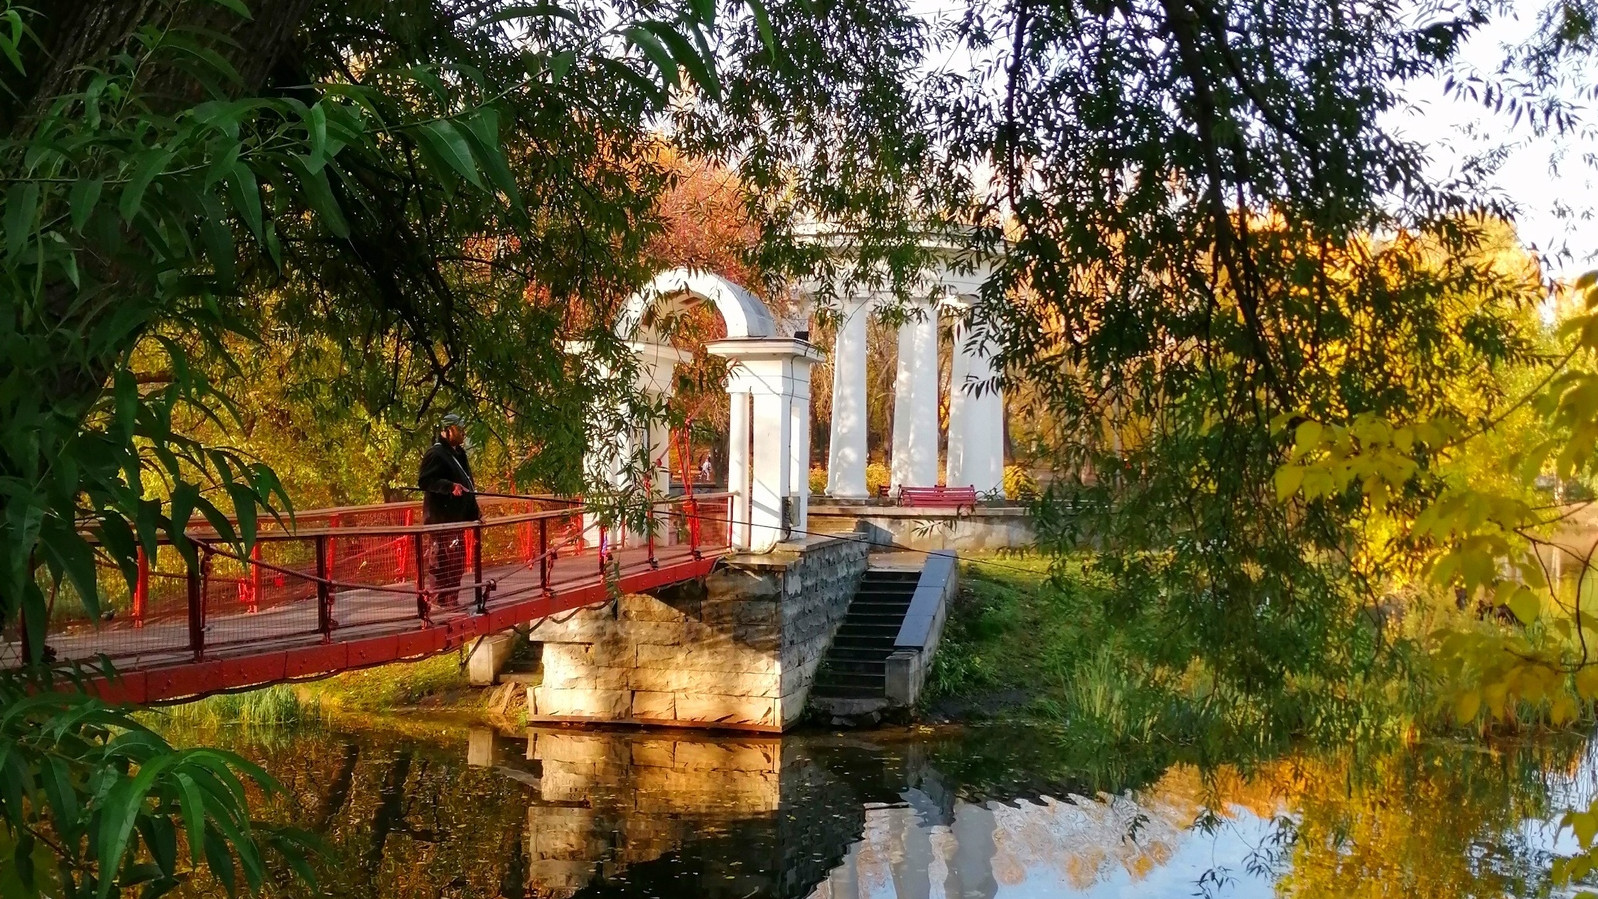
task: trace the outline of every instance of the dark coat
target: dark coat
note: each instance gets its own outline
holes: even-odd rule
[[[465,452],[441,440],[434,443],[423,457],[418,476],[418,487],[424,492],[423,505],[423,524],[475,521],[481,517],[476,496],[472,493],[457,497],[452,495],[454,484],[460,484],[468,491],[475,491],[475,486]]]

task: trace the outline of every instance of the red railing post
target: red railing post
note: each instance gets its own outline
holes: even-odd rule
[[[252,546],[250,558],[251,562],[250,566],[251,570],[249,600],[246,613],[253,614],[258,612],[263,582],[261,563],[262,559],[261,545],[258,539]]]
[[[327,567],[326,578],[330,580],[336,580],[337,548],[336,539],[331,539],[328,545]],[[340,514],[329,515],[328,526],[331,530],[340,526]]]
[[[695,560],[702,558],[699,547],[700,537],[700,522],[697,509],[697,501],[691,498],[686,501],[683,507],[690,545],[691,555]]]
[[[399,560],[399,576],[402,580],[409,575],[410,555],[410,548],[405,540],[401,537],[398,550]],[[403,520],[404,527],[409,528],[414,525],[414,508],[408,508],[404,511]]]
[[[429,618],[426,591],[426,567],[424,553],[424,533],[416,532],[413,536],[413,550],[416,560],[417,608],[418,616],[422,621],[427,622]]]
[[[332,595],[329,572],[329,543],[327,535],[318,535],[315,539],[315,546],[318,608],[318,631],[322,636],[322,643],[330,643],[333,624],[332,613]]]
[[[468,551],[471,555],[475,584],[474,590],[476,610],[480,614],[486,611],[487,596],[483,583],[483,564],[481,548],[482,544],[482,526],[479,522],[468,533]]]
[[[187,564],[187,585],[189,645],[195,662],[203,660],[204,650],[205,608],[204,610],[205,576],[204,571],[209,562],[209,550],[203,548],[197,551],[202,554]]]
[[[137,549],[137,570],[134,588],[131,613],[134,627],[141,629],[144,625],[144,618],[147,611],[149,591],[149,560],[142,546]]]
[[[652,568],[658,567],[655,549],[655,534],[658,523],[655,503],[651,503],[646,521],[646,556],[648,564]]]
[[[543,593],[547,595],[550,591],[551,559],[549,554],[548,519],[539,519],[539,541],[538,546],[539,558],[540,586]]]

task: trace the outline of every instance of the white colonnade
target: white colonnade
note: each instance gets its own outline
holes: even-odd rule
[[[949,487],[972,486],[979,495],[1003,493],[1004,419],[1003,396],[995,384],[991,342],[981,329],[971,329],[972,304],[962,298],[935,303],[922,301],[905,308],[905,321],[899,326],[890,470],[891,488],[935,486],[938,482],[940,373],[938,330],[940,313],[954,318],[946,462],[943,481]],[[844,299],[833,355],[832,427],[828,474],[828,495],[842,500],[866,497],[866,379],[868,362],[865,329],[875,302],[871,296]]]

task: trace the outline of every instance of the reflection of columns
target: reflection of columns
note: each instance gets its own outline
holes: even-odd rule
[[[1003,493],[1004,421],[1002,393],[990,381],[996,376],[987,347],[973,340],[969,327],[962,321],[957,323],[954,333],[954,350],[950,384],[949,448],[946,483],[951,486],[973,486],[978,494]]]
[[[911,789],[905,795],[909,804],[905,807],[891,810],[894,816],[890,822],[893,844],[891,854],[891,875],[895,899],[929,899],[931,888],[930,868],[934,857],[929,831],[922,825],[920,809],[930,802],[916,790]]]
[[[828,874],[828,894],[831,899],[861,899],[862,894],[859,879],[859,857],[865,840],[858,840],[850,846],[842,863]]]
[[[938,445],[938,401],[939,395],[937,321],[935,308],[921,305],[913,309],[920,317],[908,319],[900,328],[899,355],[896,383],[894,437],[893,482],[895,486],[934,486],[937,481]]]
[[[948,860],[948,874],[945,886],[945,896],[949,899],[993,899],[998,890],[992,863],[996,854],[996,817],[991,810],[982,805],[963,804],[957,807],[951,829],[956,844],[953,857]]]
[[[865,302],[854,300],[844,302],[837,332],[833,364],[832,411],[830,436],[827,492],[830,496],[844,498],[862,498],[868,494],[865,474],[867,446],[866,369],[866,330],[870,306]]]
[[[734,508],[747,507],[747,514],[735,514],[735,519],[748,522],[747,539],[734,539],[737,548],[765,551],[788,536],[790,527],[803,532],[807,525],[810,376],[811,366],[823,357],[806,341],[793,338],[746,338],[717,341],[706,346],[710,353],[732,360],[727,392],[732,396],[733,417],[730,437],[731,489],[741,494]],[[747,420],[739,422],[740,395],[747,397]],[[740,446],[750,446],[746,466],[739,466]],[[747,488],[739,489],[745,482],[740,476],[740,467],[747,468]]]

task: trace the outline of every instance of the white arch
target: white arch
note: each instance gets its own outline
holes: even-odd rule
[[[616,320],[616,334],[626,339],[635,339],[647,312],[661,302],[686,294],[713,303],[725,321],[728,339],[772,337],[776,331],[774,318],[766,305],[744,288],[714,273],[686,268],[677,268],[660,273],[631,297]]]

